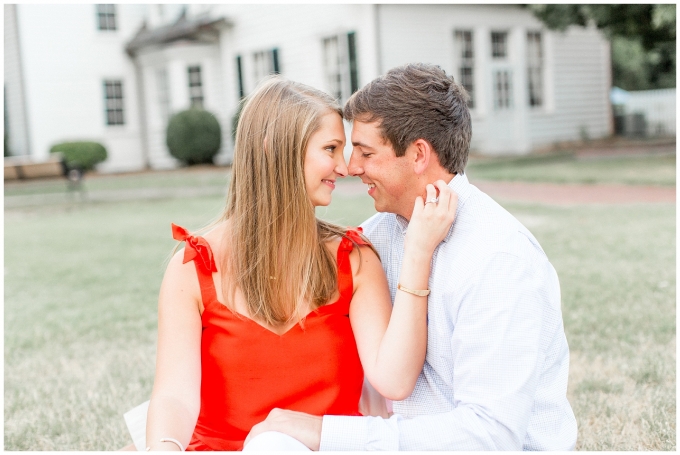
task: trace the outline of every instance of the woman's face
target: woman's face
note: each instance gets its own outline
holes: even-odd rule
[[[331,201],[331,193],[335,187],[336,178],[347,176],[347,168],[344,158],[343,152],[345,144],[345,134],[342,119],[336,112],[330,112],[321,117],[321,126],[310,138],[307,147],[304,163],[304,174],[307,193],[314,206],[328,206]]]

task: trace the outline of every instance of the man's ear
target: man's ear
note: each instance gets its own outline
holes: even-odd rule
[[[434,152],[430,143],[422,138],[417,139],[409,146],[408,151],[410,152],[414,171],[417,175],[423,174],[428,168],[432,159],[434,158]]]

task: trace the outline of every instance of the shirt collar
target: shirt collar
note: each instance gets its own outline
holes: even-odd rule
[[[456,220],[462,207],[469,196],[471,191],[471,186],[465,173],[457,174],[447,185],[450,188],[458,195],[458,204],[456,212]],[[395,214],[396,221],[402,234],[405,235],[409,222],[403,216]],[[444,242],[448,241],[452,234],[455,220],[443,241]]]

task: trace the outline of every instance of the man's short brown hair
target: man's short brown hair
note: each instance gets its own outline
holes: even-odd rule
[[[355,120],[363,122],[379,122],[383,138],[389,141],[398,157],[403,156],[407,147],[420,137],[430,143],[438,157],[440,163],[448,172],[462,174],[467,163],[471,134],[471,120],[467,104],[469,96],[464,88],[458,84],[438,66],[430,64],[416,63],[393,68],[383,76],[378,77],[358,91],[349,99],[344,108],[345,118],[350,121]]]

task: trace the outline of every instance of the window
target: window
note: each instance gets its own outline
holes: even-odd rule
[[[122,81],[116,80],[104,80],[104,87],[105,105],[106,113],[106,125],[124,125],[123,96]]]
[[[354,31],[349,33],[337,35],[323,39],[324,65],[325,75],[327,88],[331,95],[340,101],[344,101],[352,95],[358,88],[358,74],[356,48],[356,40]]]
[[[492,58],[507,58],[507,39],[508,35],[507,32],[491,32],[492,52]]]
[[[203,108],[203,94],[201,72],[201,66],[188,66],[189,89],[190,105],[193,108]]]
[[[474,105],[474,62],[473,35],[472,31],[463,31],[459,30],[455,32],[456,51],[458,62],[458,68],[459,76],[458,81],[467,91],[470,96],[468,106],[473,109]]]
[[[542,57],[541,32],[527,32],[527,71],[529,106],[543,106],[543,66]]]
[[[167,71],[164,67],[156,71],[156,76],[157,96],[160,115],[163,121],[167,123],[170,116],[170,96]]]
[[[278,49],[274,48],[269,50],[260,51],[253,54],[253,61],[254,71],[253,75],[255,84],[256,84],[265,77],[271,74],[279,74],[280,72],[279,66]]]
[[[324,64],[326,76],[326,83],[331,95],[338,100],[342,100],[343,96],[342,84],[343,80],[342,70],[343,62],[340,53],[338,41],[338,36],[323,39],[324,53]]]
[[[512,96],[512,73],[508,70],[500,70],[494,72],[494,107],[498,110],[511,108],[513,103]]]
[[[116,24],[116,18],[115,5],[111,4],[97,4],[96,7],[98,23],[98,30],[109,30],[114,31],[117,29]]]

